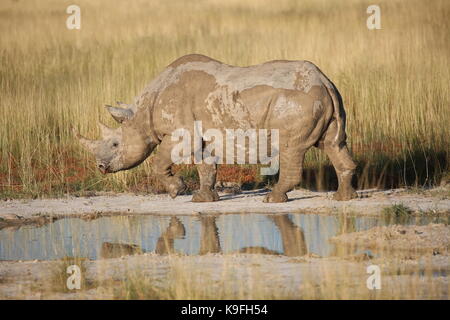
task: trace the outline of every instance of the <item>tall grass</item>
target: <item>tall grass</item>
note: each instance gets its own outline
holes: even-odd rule
[[[135,170],[104,177],[95,171],[91,156],[80,148],[69,131],[72,125],[91,138],[99,134],[96,125],[98,120],[114,125],[102,105],[120,100],[131,102],[147,83],[168,64],[179,56],[193,52],[205,54],[230,64],[251,65],[274,59],[310,60],[317,64],[335,83],[343,96],[348,120],[349,145],[359,164],[357,183],[360,188],[435,184],[448,170],[449,157],[450,45],[448,39],[450,27],[450,4],[445,0],[420,1],[380,0],[382,30],[368,30],[366,26],[366,8],[373,2],[361,0],[298,1],[294,0],[168,1],[76,1],[81,9],[81,30],[68,30],[64,22],[68,16],[65,11],[72,1],[5,1],[0,6],[0,195],[44,195],[78,191],[139,189],[153,183],[149,160]],[[328,161],[321,152],[315,150],[308,153],[305,174],[305,186],[323,189],[336,187],[336,180]]]

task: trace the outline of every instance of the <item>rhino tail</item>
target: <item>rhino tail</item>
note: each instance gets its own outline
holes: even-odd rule
[[[332,100],[334,112],[333,113],[333,119],[330,121],[336,121],[337,129],[336,134],[332,142],[333,146],[341,146],[345,143],[347,138],[345,130],[346,124],[346,116],[341,95],[335,86],[330,82],[331,86],[326,86],[328,93]]]

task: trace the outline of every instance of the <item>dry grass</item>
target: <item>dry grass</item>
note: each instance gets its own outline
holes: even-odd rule
[[[223,255],[219,258],[212,256],[205,256],[200,258],[177,256],[168,256],[167,263],[156,263],[150,258],[142,257],[142,261],[136,264],[126,260],[118,260],[116,264],[126,264],[125,269],[106,261],[99,261],[95,270],[97,276],[115,268],[123,271],[93,280],[91,285],[75,291],[64,291],[58,286],[37,289],[43,292],[42,298],[70,299],[120,299],[143,300],[230,300],[291,299],[295,300],[326,299],[338,300],[343,299],[444,299],[448,298],[448,283],[445,276],[436,274],[446,274],[446,270],[433,267],[429,262],[422,267],[395,260],[359,261],[333,260],[310,260],[300,257],[283,263],[274,258],[261,255],[248,255],[242,259],[232,256]],[[378,290],[369,290],[366,285],[367,278],[366,267],[374,263],[382,266],[382,288]],[[61,273],[61,277],[67,277],[66,273]],[[92,278],[94,274],[88,273],[88,277]],[[69,295],[59,295],[63,291]],[[159,261],[158,256],[152,258]]]
[[[292,0],[268,1],[180,1],[76,1],[81,8],[81,30],[68,30],[65,25],[67,7],[71,1],[5,1],[0,2],[0,195],[14,195],[39,196],[91,190],[123,190],[148,185],[152,178],[148,161],[135,170],[105,177],[96,172],[91,157],[76,144],[70,132],[70,125],[93,138],[98,134],[96,124],[99,119],[112,124],[102,105],[120,100],[130,102],[154,76],[173,60],[182,55],[195,52],[205,54],[230,64],[243,65],[255,64],[274,59],[302,59],[314,61],[335,83],[342,93],[348,116],[349,144],[359,163],[358,187],[435,184],[448,170],[449,146],[450,58],[449,54],[450,6],[447,0],[411,1],[389,0],[378,1],[382,11],[382,30],[371,31],[366,28],[366,9],[370,1],[356,0],[300,1]],[[308,152],[305,186],[320,188],[335,188],[336,179],[325,157],[318,151]]]

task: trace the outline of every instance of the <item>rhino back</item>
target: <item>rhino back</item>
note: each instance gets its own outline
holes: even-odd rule
[[[257,65],[246,67],[231,66],[201,55],[189,55],[181,58],[169,65],[145,90],[149,93],[157,93],[154,108],[154,120],[156,129],[163,134],[170,134],[174,129],[182,127],[192,127],[193,121],[198,120],[203,121],[205,127],[220,128],[243,128],[262,127],[269,128],[286,126],[286,119],[291,121],[287,124],[295,125],[295,119],[309,117],[313,118],[327,113],[325,109],[330,105],[330,99],[326,89],[332,88],[332,84],[315,65],[307,61],[272,61]],[[317,101],[321,103],[319,107]]]

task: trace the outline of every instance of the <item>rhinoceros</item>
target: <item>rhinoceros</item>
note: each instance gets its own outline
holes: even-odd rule
[[[171,152],[175,145],[171,135],[176,129],[183,128],[191,131],[194,122],[201,121],[204,128],[215,128],[221,130],[228,128],[243,129],[254,128],[279,129],[279,179],[263,202],[284,202],[288,200],[287,193],[300,183],[305,153],[313,146],[324,150],[330,159],[336,171],[339,185],[334,200],[349,200],[357,195],[351,184],[356,165],[352,159],[346,144],[346,118],[341,97],[336,87],[322,72],[319,68],[309,61],[298,61],[276,60],[246,67],[232,66],[200,54],[190,54],[177,59],[165,68],[130,105],[106,106],[107,110],[121,126],[114,129],[100,123],[102,140],[90,140],[82,136],[74,130],[76,136],[84,146],[95,155],[98,168],[102,173],[111,173],[132,168],[140,164],[156,149],[152,169],[172,198],[185,191],[185,184],[180,177],[171,173],[173,162]],[[216,177],[217,164],[204,162],[197,165],[200,181],[200,189],[193,194],[192,202],[218,201],[219,197],[214,188]]]

